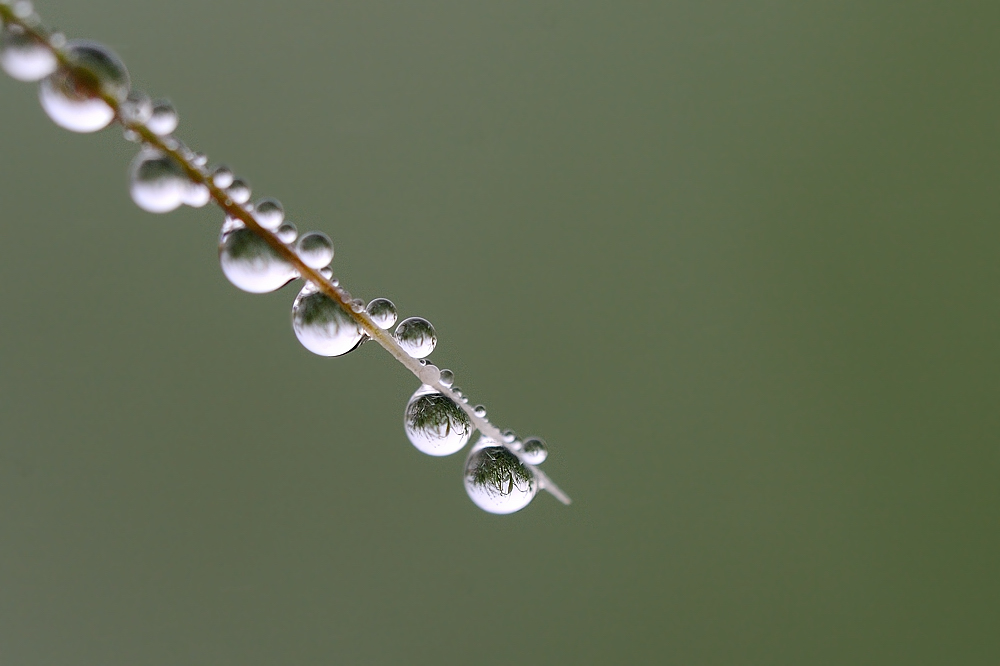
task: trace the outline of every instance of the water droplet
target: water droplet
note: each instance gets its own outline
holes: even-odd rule
[[[297,277],[294,267],[283,259],[266,241],[251,230],[239,224],[236,228],[223,233],[220,243],[220,264],[225,275],[234,286],[251,293],[267,293],[278,289]]]
[[[447,387],[452,387],[454,380],[454,374],[451,370],[447,369],[443,369],[440,373],[440,378],[439,380],[441,384]]]
[[[359,313],[363,312],[365,308],[363,299],[356,298],[351,301],[351,310],[355,313]]]
[[[438,367],[432,364],[426,364],[419,369],[418,374],[419,379],[424,383],[429,385],[439,381],[440,377],[440,371]]]
[[[366,308],[369,315],[375,324],[384,330],[392,327],[395,323],[397,319],[397,313],[395,305],[389,299],[380,297],[371,301]]]
[[[406,353],[415,358],[423,358],[430,355],[436,346],[437,338],[433,327],[429,321],[420,317],[411,317],[401,322],[397,327],[394,334],[395,338]]]
[[[477,405],[473,410],[476,416],[480,418],[485,418],[487,413],[486,408],[482,405]]]
[[[455,402],[429,386],[423,385],[411,397],[404,411],[404,424],[407,436],[413,445],[420,451],[429,455],[442,456],[450,455],[460,450],[469,440],[474,429],[467,415]]]
[[[138,125],[145,124],[152,114],[152,102],[149,97],[145,93],[133,90],[129,94],[126,99],[120,106],[119,113],[122,120],[125,124]]]
[[[165,136],[170,134],[176,130],[179,122],[179,116],[173,104],[169,100],[161,99],[154,102],[152,106],[151,114],[146,123],[147,128],[156,135],[161,136]]]
[[[311,352],[323,356],[337,356],[345,354],[358,346],[363,336],[363,329],[339,303],[320,291],[311,282],[307,282],[296,298],[292,310],[292,321],[295,334],[302,345]]]
[[[34,12],[33,3],[29,0],[20,0],[14,3],[13,7],[14,15],[23,20],[31,18]],[[37,20],[37,16],[33,18]]]
[[[208,160],[208,156],[203,152],[195,152],[191,158],[192,163],[199,167],[206,167]]]
[[[329,265],[334,255],[334,246],[332,241],[325,233],[318,231],[312,231],[302,235],[297,242],[297,253],[304,263],[311,268],[318,269]]]
[[[133,161],[130,172],[130,194],[134,202],[145,211],[156,213],[165,213],[177,208],[184,202],[191,182],[181,166],[173,157],[152,149],[143,149]]]
[[[66,129],[77,132],[93,132],[104,128],[114,119],[115,111],[101,96],[108,96],[120,102],[126,99],[130,85],[129,75],[124,65],[115,53],[105,46],[94,42],[74,40],[67,43],[65,51],[73,66],[60,68],[43,80],[39,88],[39,97],[43,109],[56,124]]]
[[[258,223],[263,227],[270,230],[278,230],[284,220],[284,211],[282,205],[277,199],[271,198],[264,198],[256,203],[254,209],[254,216]]]
[[[518,511],[531,502],[537,492],[537,482],[533,473],[512,453],[489,438],[481,437],[472,449],[466,462],[464,483],[467,493],[474,503],[482,509],[492,514],[508,514]]]
[[[289,244],[295,241],[298,232],[296,226],[290,222],[284,222],[279,226],[275,232],[279,239]]]
[[[25,31],[21,26],[15,25],[5,26],[0,36],[0,67],[13,78],[22,81],[38,81],[50,75],[56,70],[58,62],[54,54],[47,46]]]
[[[547,447],[545,443],[542,439],[536,437],[532,437],[525,440],[522,445],[522,455],[525,462],[534,465],[538,465],[544,462],[547,457]]]
[[[333,273],[332,268],[328,267],[323,267],[325,268],[319,269],[319,273],[326,279],[334,286],[338,285],[338,281],[331,279],[333,277]]]
[[[188,180],[188,185],[184,192],[183,202],[187,205],[198,208],[207,204],[211,199],[211,193],[206,185]]]
[[[232,201],[237,204],[244,204],[249,201],[251,194],[251,190],[249,185],[244,179],[236,178],[231,183],[226,190],[227,194]]]
[[[212,174],[211,178],[214,185],[219,188],[224,190],[231,186],[234,180],[234,174],[229,168],[223,165],[221,165],[216,167]]]
[[[516,435],[513,430],[508,429],[503,431],[501,439],[505,444],[509,444],[513,443],[516,439]]]

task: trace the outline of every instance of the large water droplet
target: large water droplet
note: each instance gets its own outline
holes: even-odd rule
[[[524,440],[522,447],[522,455],[525,462],[535,465],[539,465],[545,461],[548,453],[546,444],[541,438],[534,437]]]
[[[125,100],[129,92],[130,80],[125,66],[115,53],[105,46],[94,42],[73,40],[67,43],[65,51],[73,66],[60,68],[43,80],[39,88],[39,97],[43,109],[57,125],[75,132],[93,132],[104,128],[114,119],[115,111],[102,97],[106,96],[120,102]]]
[[[297,242],[297,253],[304,263],[311,268],[318,269],[329,265],[334,256],[334,246],[332,241],[325,233],[318,231],[312,231],[302,235]]]
[[[466,462],[464,484],[470,499],[483,510],[496,514],[509,514],[524,508],[534,497],[537,492],[537,482],[533,473],[512,453],[489,438],[481,437],[470,453]]]
[[[46,77],[55,71],[58,63],[54,54],[44,43],[39,41],[19,26],[14,25],[4,27],[0,36],[0,67],[13,78],[22,81],[37,81]]]
[[[311,282],[307,282],[296,298],[292,310],[292,318],[293,328],[297,338],[306,349],[321,356],[337,356],[345,354],[358,346],[364,334],[363,329],[339,303],[320,291]]]
[[[380,297],[372,300],[368,305],[366,309],[373,322],[382,329],[389,329],[394,325],[397,319],[397,313],[396,308],[392,301],[386,298]]]
[[[278,230],[284,220],[284,211],[282,205],[277,199],[271,198],[264,198],[256,203],[254,209],[254,216],[257,222],[263,227],[270,230]]]
[[[454,382],[454,374],[451,370],[447,369],[443,369],[440,373],[440,379],[441,384],[447,387],[451,387]]]
[[[179,207],[187,197],[191,182],[180,164],[170,156],[152,149],[145,149],[139,153],[133,161],[130,172],[130,193],[133,200],[140,208],[153,213],[162,213],[171,211]]]
[[[435,331],[430,322],[420,317],[412,317],[404,320],[397,327],[394,334],[395,338],[406,353],[415,358],[423,358],[429,356],[433,351],[436,345],[437,339]]]
[[[176,130],[179,122],[179,116],[174,106],[169,100],[161,99],[152,104],[151,114],[146,123],[147,128],[155,134],[159,136],[165,136],[170,134]]]
[[[239,225],[223,234],[220,243],[220,263],[223,271],[229,281],[237,287],[251,293],[266,293],[278,289],[297,277],[297,273],[293,266],[287,262],[262,238],[246,227]]]
[[[411,397],[404,411],[404,424],[407,436],[413,445],[421,452],[435,456],[444,456],[453,454],[463,448],[470,438],[474,429],[467,415],[456,403],[427,385],[423,385]]]

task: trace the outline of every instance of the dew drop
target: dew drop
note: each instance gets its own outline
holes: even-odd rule
[[[430,322],[420,317],[411,317],[402,321],[397,327],[394,334],[395,338],[406,353],[415,358],[423,358],[429,356],[433,351],[436,345],[437,339],[434,329]]]
[[[422,382],[429,385],[439,381],[440,377],[440,371],[438,367],[432,364],[428,364],[421,367],[418,372],[418,376]]]
[[[482,405],[477,405],[473,410],[476,416],[480,418],[485,418],[487,413],[486,408]]]
[[[94,42],[75,40],[67,43],[65,51],[73,66],[60,68],[43,80],[39,88],[39,97],[43,109],[56,124],[68,130],[85,133],[97,131],[107,126],[115,118],[115,111],[101,96],[108,96],[120,102],[126,100],[130,85],[129,75],[124,65],[115,53],[105,46]]]
[[[421,452],[435,456],[443,456],[450,455],[462,449],[469,440],[474,429],[467,415],[458,405],[446,396],[426,385],[422,385],[411,397],[404,411],[404,426],[409,440]]]
[[[298,232],[296,226],[290,222],[284,222],[279,226],[275,232],[279,239],[289,244],[295,241]]]
[[[266,241],[251,230],[239,224],[229,231],[224,231],[220,241],[220,263],[224,274],[234,286],[251,293],[267,293],[278,289],[297,277],[294,267],[278,254]]]
[[[258,223],[263,227],[270,230],[278,230],[284,220],[284,211],[282,205],[277,199],[271,198],[264,198],[257,202],[254,209],[254,216]]]
[[[325,233],[318,231],[312,231],[302,235],[297,242],[297,253],[304,263],[311,268],[318,269],[329,265],[334,255],[334,246],[332,241]]]
[[[292,325],[297,338],[304,347],[315,354],[328,357],[342,355],[356,348],[363,338],[363,329],[339,303],[320,291],[313,283],[307,282],[295,299],[292,309]]]
[[[513,430],[507,430],[502,431],[502,439],[503,443],[508,444],[513,443],[516,439],[516,435]]]
[[[134,158],[130,171],[130,194],[134,202],[145,211],[156,213],[165,213],[178,208],[185,200],[191,182],[181,166],[173,157],[152,149],[144,149]]]
[[[508,514],[518,511],[529,504],[537,492],[537,481],[532,471],[521,462],[516,455],[487,437],[481,437],[472,449],[466,462],[464,483],[468,495],[477,506],[492,514]]]
[[[227,167],[222,165],[216,167],[212,174],[211,178],[214,185],[219,188],[224,190],[228,188],[233,184],[234,178],[233,172]]]
[[[183,198],[183,203],[196,208],[205,206],[211,200],[211,194],[207,186],[202,183],[188,181]]]
[[[251,196],[251,190],[249,185],[244,179],[236,178],[231,183],[226,189],[227,194],[232,201],[237,204],[244,204],[248,202]]]
[[[179,117],[174,105],[168,100],[162,99],[155,101],[152,105],[151,114],[149,118],[146,122],[146,126],[150,131],[159,136],[165,136],[170,134],[176,130],[179,122]]]
[[[376,325],[385,330],[391,328],[395,323],[397,319],[397,313],[396,308],[392,301],[386,298],[380,297],[371,301],[367,306],[366,310],[373,321]]]
[[[146,123],[152,114],[152,102],[148,96],[144,93],[132,90],[129,94],[126,99],[120,106],[119,114],[124,123],[132,125],[140,125]]]
[[[440,371],[440,376],[439,380],[441,384],[447,387],[452,387],[454,380],[454,373],[448,369],[444,369]]]
[[[38,81],[50,75],[56,70],[58,62],[54,54],[44,43],[39,41],[20,26],[16,25],[5,26],[0,36],[0,67],[13,78],[22,81]]]
[[[547,457],[547,447],[545,443],[542,439],[535,437],[525,439],[522,445],[522,455],[525,462],[534,465],[539,465],[545,461]]]
[[[333,279],[333,270],[329,267],[323,267],[325,268],[319,269],[319,273],[326,279],[334,286],[338,285],[338,281]]]
[[[360,298],[356,298],[351,301],[351,310],[355,313],[362,313],[365,309],[364,301]]]

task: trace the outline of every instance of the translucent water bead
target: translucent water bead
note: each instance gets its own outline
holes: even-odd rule
[[[332,240],[324,233],[317,230],[303,234],[298,241],[296,247],[297,253],[304,263],[311,268],[318,269],[328,266],[334,257],[334,246]]]
[[[249,185],[244,179],[236,178],[230,181],[230,185],[226,189],[226,193],[232,201],[238,204],[243,204],[249,201],[251,197],[251,190]]]
[[[186,204],[198,207],[206,204],[208,200],[208,190],[203,185],[192,182],[180,164],[168,155],[152,149],[144,149],[134,158],[130,171],[130,194],[134,202],[141,208],[149,212],[162,213],[174,210],[182,204]]]
[[[0,36],[0,67],[13,78],[22,81],[37,81],[46,77],[56,70],[57,60],[53,52],[44,44],[25,31],[22,27],[16,25],[4,26]]]
[[[259,224],[263,227],[270,230],[276,230],[280,228],[284,220],[284,212],[282,204],[276,199],[272,198],[265,198],[258,201],[254,207],[254,217]]]
[[[533,473],[511,452],[491,439],[482,436],[472,449],[466,462],[464,482],[467,493],[474,503],[482,509],[492,514],[507,514],[515,512],[527,506],[537,493],[537,481]]]
[[[452,387],[454,380],[454,374],[451,370],[447,369],[440,370],[440,375],[439,379],[442,385],[448,387]]]
[[[294,242],[297,237],[298,232],[296,226],[290,222],[284,222],[277,228],[275,232],[279,239],[288,244]]]
[[[430,322],[420,317],[412,317],[402,321],[395,330],[394,336],[406,353],[415,358],[423,358],[429,356],[433,351],[436,345],[437,339],[435,331]]]
[[[546,443],[540,438],[532,437],[524,440],[521,451],[523,458],[528,464],[538,465],[542,463],[546,460],[548,453]]]
[[[110,98],[119,104],[125,100],[129,92],[130,82],[127,70],[117,55],[105,46],[94,42],[73,40],[67,43],[65,51],[73,66],[60,68],[41,82],[38,95],[43,109],[57,125],[75,132],[93,132],[104,128],[114,119],[115,111],[104,98]]]
[[[339,303],[320,291],[313,283],[307,282],[294,301],[292,309],[292,324],[296,337],[305,348],[318,355],[329,357],[343,355],[357,347],[364,335],[363,329]]]
[[[450,455],[462,449],[469,440],[474,429],[467,415],[457,404],[441,393],[426,385],[422,385],[411,397],[404,411],[404,425],[407,436],[413,445],[420,451],[428,455],[439,456]]]
[[[146,122],[146,126],[150,131],[159,136],[165,136],[170,134],[176,130],[179,122],[179,117],[177,112],[172,103],[164,99],[153,102],[150,116]]]
[[[267,293],[280,288],[298,276],[296,269],[283,258],[262,238],[240,223],[231,223],[224,227],[220,240],[220,263],[224,274],[234,286],[251,293]]]
[[[395,323],[397,319],[397,313],[395,305],[389,299],[380,297],[372,300],[366,307],[367,312],[375,324],[384,330],[391,328]]]

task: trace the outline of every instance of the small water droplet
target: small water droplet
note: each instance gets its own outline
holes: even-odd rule
[[[409,440],[420,451],[429,455],[442,456],[450,455],[460,450],[469,440],[474,429],[468,417],[460,407],[446,396],[426,385],[422,385],[411,397],[404,411],[404,426]]]
[[[364,311],[365,307],[363,299],[356,298],[351,301],[351,307],[352,311],[356,313],[360,313]]]
[[[320,275],[329,281],[336,287],[336,280],[331,280],[333,273],[332,268],[328,267],[325,267],[319,270]]]
[[[192,155],[191,160],[193,164],[199,167],[203,167],[207,165],[208,160],[208,156],[203,152],[196,152]]]
[[[54,32],[49,35],[48,41],[51,46],[56,49],[62,49],[66,45],[67,41],[65,34],[61,32]]]
[[[263,227],[270,230],[276,230],[281,226],[284,219],[284,211],[282,205],[277,199],[271,198],[265,198],[258,201],[254,207],[254,216],[258,223]]]
[[[22,81],[38,81],[50,75],[56,70],[58,62],[54,54],[47,46],[25,31],[21,26],[15,25],[4,26],[0,38],[0,67],[13,78]]]
[[[176,209],[183,203],[191,182],[181,166],[173,157],[152,149],[144,149],[134,158],[130,171],[130,194],[134,202],[145,211],[156,213],[164,213]]]
[[[480,418],[485,418],[487,413],[486,408],[482,405],[477,405],[473,410],[476,416]]]
[[[422,365],[418,372],[419,379],[425,384],[431,385],[432,384],[439,381],[440,377],[440,371],[438,367],[433,364]]]
[[[454,374],[451,370],[447,369],[443,369],[440,373],[440,383],[447,387],[452,387],[454,380]]]
[[[483,510],[495,514],[507,514],[515,512],[527,506],[537,493],[537,481],[532,471],[521,462],[516,455],[487,437],[480,437],[466,461],[464,482],[467,493],[472,501]]]
[[[148,95],[140,91],[131,90],[125,101],[120,104],[119,115],[124,123],[134,125],[140,125],[145,123],[149,119],[152,114],[152,102]]]
[[[334,256],[334,246],[332,241],[325,233],[318,231],[312,231],[302,235],[297,242],[297,253],[304,263],[311,268],[318,269],[329,265]]]
[[[150,131],[159,136],[165,136],[170,134],[176,130],[179,122],[179,116],[173,104],[169,100],[161,99],[152,103],[152,111],[149,119],[147,120],[146,125]]]
[[[292,222],[284,222],[279,226],[275,232],[279,239],[280,239],[287,244],[293,243],[297,237],[297,228]]]
[[[205,206],[211,199],[211,194],[207,186],[201,183],[195,182],[189,180],[183,196],[183,203],[196,208]]]
[[[395,338],[406,353],[415,358],[423,358],[432,354],[437,342],[436,332],[430,322],[420,317],[411,317],[402,321],[397,327],[394,334]]]
[[[369,315],[377,326],[385,330],[391,328],[395,323],[397,319],[397,313],[396,308],[392,301],[386,298],[380,297],[372,300],[366,308]]]
[[[507,429],[502,432],[502,441],[506,444],[510,444],[516,440],[516,435],[513,430]]]
[[[211,177],[213,184],[217,187],[224,190],[231,186],[234,180],[234,174],[229,168],[223,165],[215,167]]]
[[[244,180],[236,177],[226,189],[227,194],[232,201],[237,204],[244,204],[248,202],[251,196],[251,189],[248,183]]]
[[[297,273],[292,265],[287,262],[262,238],[240,223],[237,227],[223,234],[220,241],[220,264],[227,279],[238,288],[251,293],[267,293],[278,289],[297,277]]]
[[[93,132],[105,128],[115,118],[115,111],[101,96],[109,96],[120,102],[126,99],[131,83],[126,68],[116,54],[104,45],[88,41],[74,40],[68,42],[64,52],[72,63],[73,67],[61,67],[42,81],[39,90],[39,99],[44,110],[57,125],[74,132]]]
[[[522,446],[522,455],[524,460],[528,463],[534,465],[538,465],[544,462],[547,457],[547,447],[545,443],[541,438],[533,437],[524,440]]]
[[[315,354],[328,357],[342,355],[356,348],[362,340],[363,330],[360,326],[339,303],[320,291],[313,283],[307,282],[296,298],[292,308],[292,318],[293,328],[297,338],[304,347]]]
[[[20,0],[14,3],[13,8],[14,15],[23,20],[31,18],[34,12],[33,3],[29,0]]]

